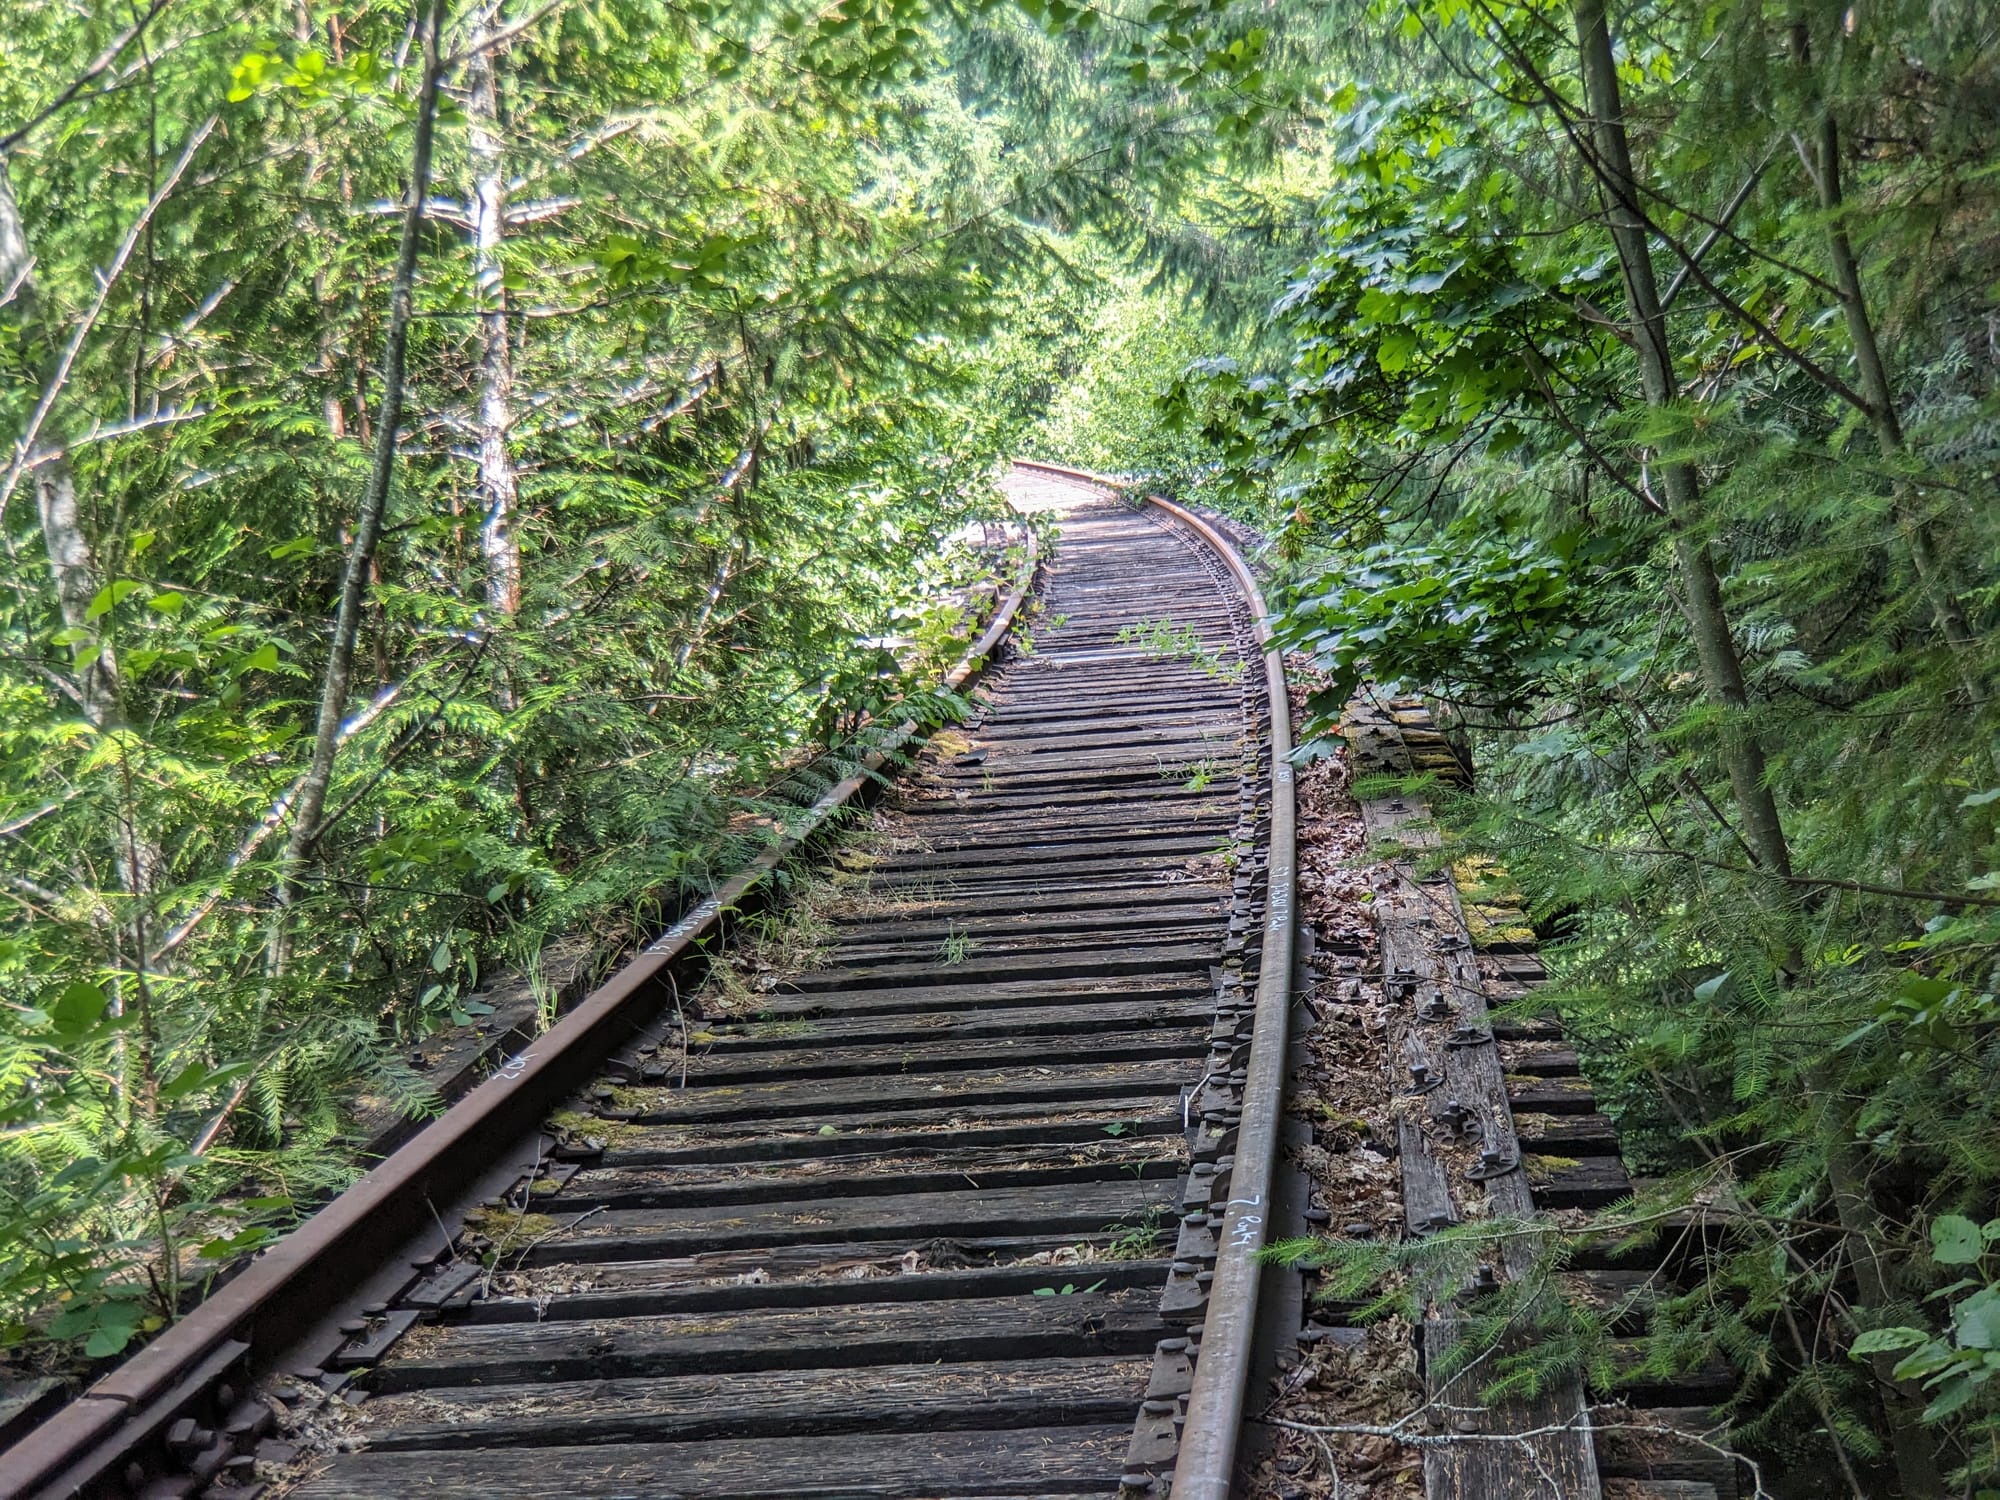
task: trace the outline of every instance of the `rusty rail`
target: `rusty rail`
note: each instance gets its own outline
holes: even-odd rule
[[[1250,1373],[1261,1277],[1257,1256],[1266,1241],[1283,1102],[1293,959],[1296,815],[1289,704],[1281,651],[1272,644],[1261,591],[1240,552],[1219,530],[1185,508],[1158,496],[1142,493],[1142,498],[1200,536],[1224,561],[1253,611],[1257,643],[1264,647],[1266,686],[1271,708],[1272,822],[1268,848],[1265,924],[1247,1081],[1215,1271],[1171,1491],[1173,1500],[1225,1500],[1229,1494]],[[1125,481],[1061,466],[1017,460],[1016,464],[1128,491]]]
[[[155,1440],[190,1392],[220,1379],[252,1346],[280,1349],[312,1331],[365,1281],[385,1257],[436,1218],[435,1207],[460,1197],[492,1167],[494,1148],[533,1130],[546,1112],[635,1030],[634,1017],[700,941],[843,806],[917,729],[906,720],[849,775],[812,805],[786,835],[631,958],[553,1026],[405,1144],[150,1343],[0,1454],[0,1496],[66,1497],[112,1473],[143,1445]],[[1015,620],[1042,558],[1033,529],[1024,526],[1026,556],[990,625],[943,679],[954,690],[983,666]]]
[[[749,1372],[746,1390],[784,1387],[797,1338],[783,1309],[867,1305],[867,1326],[884,1328],[885,1348],[902,1361],[884,1376],[914,1382],[911,1397],[951,1417],[921,1443],[902,1409],[852,1415],[850,1401],[832,1401],[828,1391],[845,1388],[820,1377],[890,1355],[868,1353],[873,1345],[798,1354],[799,1369],[820,1380],[817,1408],[806,1402],[799,1410],[821,1424],[789,1426],[769,1413],[745,1415],[739,1404],[655,1414],[658,1449],[560,1446],[605,1441],[559,1422],[534,1441],[545,1444],[540,1462],[578,1492],[626,1493],[628,1473],[648,1472],[679,1442],[709,1443],[698,1452],[739,1456],[774,1453],[790,1479],[810,1480],[815,1493],[835,1493],[849,1476],[867,1474],[872,1484],[899,1478],[911,1494],[940,1492],[930,1471],[895,1469],[898,1452],[989,1477],[1014,1472],[1013,1464],[1060,1469],[1064,1482],[1050,1492],[1100,1483],[1104,1465],[1127,1453],[1123,1476],[1126,1487],[1160,1497],[1171,1475],[1173,1494],[1222,1500],[1230,1486],[1251,1378],[1263,1268],[1257,1263],[1274,1215],[1272,1195],[1280,1126],[1293,956],[1294,808],[1290,752],[1292,747],[1283,665],[1263,623],[1264,606],[1253,576],[1230,540],[1202,518],[1158,497],[1145,497],[1162,530],[1181,534],[1169,554],[1198,553],[1201,557],[1176,599],[1193,587],[1231,641],[1232,659],[1264,658],[1265,676],[1261,691],[1253,678],[1227,690],[1228,713],[1243,716],[1230,741],[1269,754],[1268,780],[1259,775],[1261,755],[1247,760],[1240,778],[1233,764],[1224,775],[1237,784],[1234,847],[1249,852],[1257,843],[1264,863],[1260,912],[1256,861],[1204,897],[1202,921],[1214,927],[1156,941],[1158,959],[1113,936],[1094,899],[1081,920],[1061,916],[1083,941],[1081,954],[1064,953],[1061,978],[1082,994],[1107,982],[1113,997],[1102,1002],[1115,1023],[1136,1027],[1107,1038],[1092,1032],[1109,1061],[1070,1063],[1062,1037],[1085,1034],[1078,1020],[1044,1015],[1029,1017],[1027,1032],[1042,1059],[1089,1072],[1040,1088],[1036,1100],[1118,1100],[1120,1109],[1132,1107],[1117,1089],[1143,1090],[1138,1108],[1157,1111],[1153,1090],[1166,1087],[1165,1110],[1143,1120],[1144,1134],[1162,1139],[1185,1133],[1194,1158],[1175,1191],[1183,1196],[1180,1246],[1173,1261],[1147,1261],[1144,1270],[1166,1277],[1158,1309],[1130,1276],[1138,1264],[1104,1265],[1091,1285],[1078,1278],[1080,1300],[1102,1287],[1107,1272],[1116,1285],[1088,1303],[1063,1301],[1054,1288],[1036,1288],[1037,1273],[997,1239],[997,1249],[969,1268],[947,1259],[906,1290],[851,1297],[843,1290],[779,1288],[783,1295],[737,1291],[665,1295],[665,1303],[651,1299],[624,1311],[590,1311],[581,1304],[564,1316],[580,1329],[579,1318],[626,1319],[636,1324],[671,1321],[667,1305],[691,1308],[718,1298],[759,1322],[739,1337],[764,1340],[754,1360],[740,1351],[729,1356]],[[245,1401],[239,1371],[275,1371],[279,1354],[300,1382],[319,1382],[329,1394],[366,1369],[364,1394],[376,1398],[364,1411],[393,1407],[397,1391],[436,1382],[423,1372],[429,1346],[390,1350],[416,1319],[438,1320],[447,1291],[477,1277],[479,1241],[469,1251],[443,1224],[473,1203],[512,1202],[541,1181],[552,1192],[602,1199],[635,1221],[676,1195],[695,1205],[695,1218],[670,1229],[619,1228],[647,1243],[707,1245],[699,1225],[704,1196],[714,1190],[701,1180],[671,1189],[644,1180],[662,1146],[639,1152],[624,1163],[599,1142],[546,1134],[550,1109],[565,1097],[610,1099],[612,1090],[591,1084],[596,1069],[618,1053],[642,1048],[645,1027],[655,1029],[670,986],[686,982],[703,943],[776,866],[855,793],[915,726],[905,724],[768,851],[634,957],[544,1035],[345,1194],[176,1326],[0,1458],[0,1494],[63,1500],[80,1493],[186,1494],[264,1449],[242,1412],[257,1403]],[[1079,891],[1097,894],[1076,861],[1117,872],[1131,864],[1185,880],[1179,863],[1194,833],[1166,831],[1150,808],[1160,789],[1109,756],[1129,756],[1123,745],[1084,740],[1081,770],[1074,764],[1066,736],[1079,733],[1080,708],[1102,694],[1144,744],[1179,746],[1189,756],[1208,745],[1206,721],[1190,721],[1183,687],[1164,686],[1178,668],[1140,668],[1135,675],[1152,686],[1134,687],[1132,669],[1105,659],[1121,609],[1158,608],[1164,579],[1157,562],[1135,562],[1123,534],[1161,538],[1095,497],[1087,503],[1096,519],[1078,527],[1077,547],[1086,567],[1109,568],[1111,596],[1087,594],[1081,617],[1085,645],[1070,647],[1065,665],[1063,638],[1035,665],[1004,683],[993,719],[984,708],[972,722],[995,747],[995,764],[1010,759],[1000,775],[1000,792],[978,783],[985,747],[951,759],[938,784],[958,786],[957,798],[999,796],[998,810],[963,813],[931,807],[927,816],[971,819],[945,848],[962,851],[973,887],[999,892],[999,899],[1047,906],[1038,884],[1029,896],[1012,895],[1001,852],[982,840],[1000,838],[1008,809],[1033,796],[1021,839],[1046,850],[1037,858],[1068,861],[1063,878]],[[929,1091],[881,1108],[870,1093],[868,1107],[838,1097],[832,1102],[845,1138],[850,1127],[876,1126],[881,1138],[853,1137],[883,1157],[883,1167],[853,1169],[856,1211],[848,1228],[827,1232],[847,1252],[846,1236],[864,1248],[891,1245],[898,1225],[922,1225],[922,1236],[966,1223],[959,1213],[1000,1224],[1015,1210],[1011,1197],[1021,1198],[1022,1225],[1105,1238],[1141,1200],[1148,1216],[1162,1207],[1141,1181],[1163,1182],[1158,1155],[1127,1185],[1128,1168],[1118,1161],[1048,1166],[1004,1157],[1024,1133],[1049,1130],[1065,1141],[1093,1123],[1045,1122],[1014,1104],[995,1114],[986,1126],[998,1169],[1014,1173],[1020,1185],[997,1190],[1000,1200],[967,1208],[955,1180],[949,1187],[927,1182],[905,1207],[891,1207],[891,1182],[899,1192],[913,1185],[891,1149],[926,1154],[909,1132],[929,1109]],[[965,1037],[937,1047],[924,1069],[944,1080],[998,1058],[1000,1043],[987,1039],[1013,1035],[1012,1009],[1029,1004],[1014,977],[1038,972],[1029,955],[1057,951],[1044,941],[1001,942],[990,970],[937,1001],[826,1005],[831,1053],[822,1056],[806,1041],[780,1044],[758,1035],[761,1022],[718,1027],[725,1035],[703,1067],[726,1076],[706,1083],[719,1098],[730,1075],[784,1080],[783,1087],[817,1098],[815,1080],[862,1076],[873,1036],[900,1036],[916,1023],[892,1019],[936,1004]],[[505,1442],[484,1458],[452,1428],[397,1446],[337,1458],[307,1484],[313,1494],[387,1498],[407,1492],[406,1481],[418,1473],[439,1492],[464,1497],[491,1493],[479,1486],[497,1473],[515,1474]],[[539,1374],[510,1354],[511,1366],[482,1341],[521,1309],[483,1302],[484,1313],[453,1314],[441,1326],[456,1351],[438,1367],[472,1390],[486,1390],[489,1365],[500,1386],[586,1375],[598,1368],[601,1351],[587,1339]],[[892,987],[930,982],[910,977],[914,965],[961,962],[892,951],[922,946],[924,934],[872,938],[859,946],[870,955],[831,966]],[[655,1342],[619,1356],[632,1371],[669,1378],[685,1370],[707,1377],[702,1349],[673,1342],[673,1330],[634,1333]],[[965,683],[979,658],[991,653],[1023,600],[1037,560],[1032,551],[1002,611],[949,677],[948,685]],[[1079,817],[1097,817],[1100,804],[1125,807],[1123,831],[1080,838],[1040,801],[1052,785]],[[1121,1383],[1133,1378],[1132,1359],[1151,1349],[1149,1386],[1141,1363],[1141,1385],[1147,1391],[1128,1446],[1117,1410],[1126,1398]],[[1174,1001],[1171,1018],[1157,1012],[1129,1018],[1119,976],[1145,976],[1144,986]],[[1026,1397],[1035,1415],[1005,1425],[1012,1447],[1000,1443],[991,1410],[979,1403],[1008,1391]],[[842,989],[831,972],[802,975],[792,1004],[800,1014],[822,1014],[813,996]],[[754,1239],[756,1257],[799,1240],[798,1222],[785,1216],[774,1240],[743,1230],[744,1245]],[[1018,467],[1081,482],[1100,491],[1127,487],[1075,469],[1023,462]],[[1172,1078],[1206,1044],[1210,1067],[1191,1095]],[[744,1144],[700,1147],[708,1167],[758,1156]],[[823,1155],[815,1137],[774,1148],[771,1160],[802,1161]],[[762,1202],[770,1194],[736,1187],[712,1203]],[[1227,803],[1199,808],[1198,825],[1218,824],[1230,816]],[[1055,1422],[1072,1436],[1070,1446],[1052,1445],[1039,1423]],[[1122,1116],[1107,1132],[1122,1150],[1134,1124]],[[628,1119],[608,1104],[571,1103],[570,1108]],[[799,1188],[812,1205],[836,1201],[832,1190]],[[1196,675],[1193,697],[1214,700],[1220,690]],[[774,1116],[772,1100],[726,1106]],[[1205,1007],[1204,971],[1214,986],[1215,1014],[1198,1014]],[[1208,967],[1207,943],[1221,941],[1222,968]],[[1106,844],[1102,852],[1055,852],[1072,844]],[[1190,1110],[1200,1113],[1200,1145],[1186,1128]],[[1015,1357],[1048,1360],[1031,1370],[1004,1362]],[[602,1251],[599,1258],[629,1260],[632,1248]],[[682,1106],[654,1106],[669,1126]],[[598,1424],[605,1432],[627,1419],[616,1412]],[[938,1384],[954,1368],[961,1388]],[[416,1283],[411,1281],[412,1256],[423,1262]],[[911,1296],[939,1298],[934,1304],[910,1304]],[[735,1241],[710,1254],[738,1254]],[[1052,616],[1051,629],[1061,629],[1068,615]],[[727,1446],[738,1433],[745,1439],[741,1450]],[[602,1170],[579,1164],[604,1157]],[[1008,777],[1026,777],[1009,793]],[[1212,700],[1200,713],[1222,713]]]

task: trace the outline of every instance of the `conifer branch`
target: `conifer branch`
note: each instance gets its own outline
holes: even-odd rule
[[[1802,875],[1734,865],[1688,851],[1658,846],[1637,846],[1628,851],[1635,854],[1683,860],[1737,876],[1766,879],[1801,887],[1835,889],[1921,903],[2000,908],[2000,897],[1969,893],[1955,893],[1888,885],[1834,877]]]

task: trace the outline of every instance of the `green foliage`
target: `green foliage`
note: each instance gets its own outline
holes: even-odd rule
[[[1902,1356],[1891,1371],[1896,1378],[1919,1382],[1931,1397],[1924,1416],[1935,1423],[1955,1414],[1972,1402],[2000,1367],[2000,1276],[1989,1262],[1989,1247],[2000,1240],[2000,1218],[1978,1224],[1960,1215],[1945,1214],[1933,1221],[1930,1230],[1930,1261],[1957,1278],[1929,1295],[1928,1302],[1948,1301],[1943,1333],[1934,1333],[1923,1327],[1903,1325],[1870,1329],[1852,1340],[1849,1355],[1859,1361],[1870,1355],[1896,1353]],[[1975,1436],[2000,1430],[2000,1419],[1987,1413],[1977,1425]]]
[[[1480,792],[1440,798],[1449,853],[1504,863],[1546,939],[1555,1002],[1636,1163],[1670,1183],[1658,1211],[1694,1209],[1722,1227],[1681,1292],[1647,1303],[1645,1359],[1659,1374],[1725,1359],[1743,1373],[1742,1433],[1788,1469],[1847,1463],[1863,1493],[1931,1493],[1991,1479],[1981,1269],[1963,1279],[1912,1226],[1947,1225],[1951,1255],[2000,1199],[2000,1100],[1994,1092],[1994,707],[1999,541],[1985,495],[2000,458],[2000,363],[1974,330],[1995,314],[1993,64],[1978,6],[1609,5],[1645,248],[1664,296],[1671,389],[1642,368],[1605,207],[1569,7],[1409,0],[1345,11],[1374,20],[1350,78],[1330,87],[1314,243],[1273,299],[1265,332],[1189,364],[1164,411],[1223,458],[1211,492],[1275,525],[1283,639],[1330,674],[1302,740],[1323,749],[1346,691],[1367,678],[1430,693],[1479,764]],[[1548,1358],[1585,1369],[1591,1330],[1562,1313],[1546,1323]],[[1763,787],[1772,790],[1782,866],[1752,824]],[[1417,1274],[1372,1252],[1368,1277]]]
[[[1001,513],[992,468],[1033,414],[1053,356],[1033,340],[988,337],[1013,309],[1038,309],[1056,334],[1079,322],[1046,232],[1008,212],[1019,128],[971,109],[941,67],[976,16],[939,17],[917,0],[692,9],[621,0],[557,7],[496,46],[456,27],[417,274],[403,431],[326,809],[303,870],[280,870],[328,661],[328,627],[373,446],[388,288],[420,89],[404,13],[187,2],[165,9],[113,70],[119,87],[63,93],[112,39],[116,20],[31,2],[0,39],[0,132],[32,126],[8,151],[4,215],[34,259],[0,274],[0,424],[8,433],[0,588],[0,987],[0,1323],[29,1360],[107,1357],[182,1311],[200,1283],[355,1175],[355,1138],[437,1101],[401,1058],[426,1031],[477,1019],[481,979],[567,933],[642,930],[740,864],[857,764],[888,714],[931,723],[963,706],[929,687],[1012,565],[981,533]],[[519,604],[500,604],[482,442],[511,469]],[[494,156],[508,216],[482,251],[473,205]],[[467,83],[479,48],[490,48],[497,113]],[[43,518],[59,475],[74,486],[75,522]],[[485,340],[490,314],[505,331],[501,374]],[[16,452],[50,391],[32,453]]]
[[[1214,464],[1213,450],[1194,433],[1172,429],[1162,420],[1157,401],[1204,348],[1200,327],[1193,315],[1167,294],[1126,287],[1100,303],[1089,349],[1050,402],[1046,413],[1027,435],[1024,446],[1028,454],[1100,471],[1126,475],[1139,484],[1181,496],[1200,497]]]
[[[1518,707],[1569,669],[1608,661],[1617,641],[1597,618],[1598,582],[1589,559],[1604,549],[1573,534],[1508,541],[1481,536],[1469,529],[1434,544],[1377,544],[1314,579],[1289,605],[1277,636],[1286,647],[1306,653],[1326,678],[1309,699],[1314,711],[1332,720],[1365,679],[1395,691],[1418,686],[1451,700],[1503,711]]]
[[[1668,1185],[1605,1232],[1694,1206],[1724,1225],[1685,1291],[1646,1301],[1648,1370],[1729,1359],[1743,1372],[1747,1435],[1789,1461],[1932,1490],[1913,1460],[1981,1481],[1991,1417],[1985,1224],[2000,1197],[1995,639],[2000,372],[1994,353],[2000,125],[1988,18],[1976,0],[1612,5],[1610,18],[1672,388],[1638,361],[1565,9],[1505,0],[974,6],[851,0],[828,9],[596,0],[543,14],[493,52],[497,110],[481,105],[457,34],[418,269],[404,432],[327,810],[303,871],[278,868],[327,665],[328,622],[375,436],[381,342],[419,87],[402,16],[181,0],[118,65],[119,86],[64,92],[112,39],[117,19],[35,1],[12,12],[0,57],[10,196],[32,263],[0,310],[0,417],[10,435],[0,606],[0,830],[9,915],[0,960],[0,1318],[13,1342],[103,1357],[177,1312],[195,1282],[350,1176],[358,1105],[419,1113],[435,1102],[399,1058],[413,1037],[476,1013],[479,978],[564,931],[642,928],[742,858],[852,766],[882,718],[954,706],[921,690],[1003,568],[975,528],[998,513],[991,464],[1018,441],[1271,524],[1284,639],[1331,674],[1321,718],[1364,676],[1436,694],[1479,761],[1481,788],[1440,808],[1451,851],[1502,861],[1549,938],[1555,997],[1627,1142]],[[1606,1323],[1536,1286],[1510,1307],[1548,1333],[1506,1378],[1601,1370]],[[483,449],[513,473],[520,601],[502,603]],[[1475,1235],[1415,1259],[1326,1261],[1346,1282],[1469,1274]],[[1769,787],[1787,860],[1755,856],[1748,815]],[[509,215],[481,248],[476,202],[497,181]],[[1147,622],[1147,649],[1196,651],[1170,622]]]
[[[1421,1238],[1398,1242],[1305,1238],[1274,1242],[1261,1253],[1268,1262],[1316,1270],[1321,1276],[1320,1301],[1358,1306],[1352,1315],[1367,1320],[1394,1314],[1419,1325],[1438,1297],[1450,1297],[1460,1316],[1460,1341],[1447,1352],[1441,1375],[1477,1366],[1483,1400],[1537,1396],[1562,1379],[1581,1377],[1596,1389],[1614,1392],[1621,1382],[1659,1373],[1620,1362],[1617,1331],[1659,1299],[1660,1289],[1643,1285],[1595,1304],[1566,1294],[1563,1277],[1584,1253],[1614,1240],[1628,1244],[1645,1234],[1644,1218],[1634,1217],[1615,1235],[1566,1235],[1550,1232],[1549,1226],[1505,1218],[1457,1225]],[[1534,1249],[1523,1274],[1503,1280],[1489,1275],[1510,1246],[1526,1241]]]
[[[1177,625],[1170,616],[1157,619],[1143,618],[1129,625],[1120,627],[1114,637],[1119,643],[1137,645],[1149,655],[1188,662],[1211,677],[1230,679],[1240,676],[1244,670],[1242,662],[1228,662],[1219,652],[1208,647],[1199,630],[1192,625]]]

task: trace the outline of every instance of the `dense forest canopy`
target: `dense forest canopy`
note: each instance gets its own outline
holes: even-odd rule
[[[1727,1224],[1691,1289],[1654,1307],[1646,1357],[1662,1371],[1725,1358],[1742,1374],[1745,1439],[1860,1494],[1942,1495],[2000,1482],[1995,946],[2000,892],[1995,622],[2000,606],[2000,17],[1985,0],[1156,0],[1149,4],[589,0],[73,6],[23,0],[0,23],[0,328],[8,441],[0,484],[0,897],[0,1318],[26,1358],[110,1357],[184,1301],[183,1276],[251,1249],[351,1172],[352,1102],[364,1088],[421,1111],[428,1085],[399,1061],[410,1039],[458,1019],[481,973],[578,929],[635,930],[728,865],[850,762],[855,732],[893,694],[919,704],[986,567],[966,525],[999,515],[993,466],[1013,450],[1129,473],[1265,528],[1287,642],[1318,670],[1316,754],[1347,695],[1368,683],[1430,693],[1479,772],[1448,810],[1454,851],[1502,863],[1543,925],[1567,1022],[1661,1185],[1610,1216],[1643,1228],[1694,1202]],[[1513,1377],[1606,1360],[1608,1330],[1570,1312]]]

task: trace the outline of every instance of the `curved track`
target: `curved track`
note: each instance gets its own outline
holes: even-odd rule
[[[977,713],[881,805],[829,908],[830,931],[805,967],[739,1004],[687,1018],[662,991],[591,1082],[524,1142],[461,1132],[497,1195],[470,1229],[347,1278],[357,1300],[280,1350],[246,1335],[158,1421],[150,1444],[127,1443],[126,1469],[80,1463],[85,1492],[248,1497],[292,1459],[282,1483],[313,1499],[413,1496],[1068,1496],[1151,1489],[1174,1462],[1219,1243],[1231,1238],[1228,1149],[1242,1115],[1260,963],[1270,791],[1269,694],[1250,609],[1226,559],[1186,525],[1071,478],[1019,469],[1007,482],[1019,506],[1057,511],[1062,536],[1025,642],[980,688]]]

